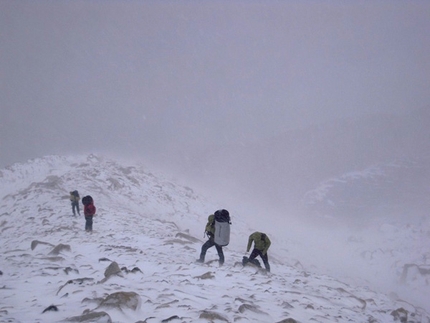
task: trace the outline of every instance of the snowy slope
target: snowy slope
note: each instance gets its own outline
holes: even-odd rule
[[[308,191],[303,197],[301,203],[309,214],[336,218],[336,221],[359,219],[370,219],[382,215],[390,214],[391,217],[404,217],[404,213],[411,213],[409,217],[420,217],[427,214],[430,207],[430,184],[430,157],[422,158],[395,160],[391,162],[379,163],[361,170],[345,173],[333,178],[328,179],[320,183],[315,188]]]
[[[152,174],[142,166],[127,166],[114,161],[92,155],[70,157],[50,156],[0,170],[1,207],[0,230],[1,234],[0,271],[0,322],[269,322],[430,322],[430,317],[424,310],[398,298],[375,292],[371,288],[351,285],[328,276],[314,274],[291,263],[293,256],[287,257],[283,250],[283,237],[271,236],[274,245],[269,251],[272,273],[267,273],[256,268],[244,267],[240,264],[252,226],[243,215],[236,213],[234,206],[219,205],[200,196],[191,189]],[[233,221],[231,243],[225,248],[226,262],[223,267],[218,266],[215,249],[208,250],[206,265],[195,264],[202,244],[204,225],[209,214],[222,207],[229,209]],[[84,232],[84,217],[73,217],[68,199],[68,192],[77,188],[82,196],[88,194],[93,196],[97,209],[93,234]],[[53,304],[57,310],[44,311]]]
[[[331,225],[342,223],[353,224],[337,241],[343,243],[343,251],[348,254],[351,263],[361,271],[358,276],[373,286],[395,293],[430,310],[430,219],[429,215],[430,201],[428,197],[430,193],[429,158],[421,159],[406,159],[374,165],[363,170],[345,173],[341,176],[324,181],[314,189],[307,192],[303,198],[302,203],[316,220]],[[326,272],[337,276],[339,270],[332,265]]]

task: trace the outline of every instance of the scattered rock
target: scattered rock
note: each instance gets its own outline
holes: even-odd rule
[[[121,270],[117,262],[112,262],[106,269],[104,273],[105,278],[101,281],[103,283],[108,280],[111,276],[116,275],[121,275]]]
[[[58,256],[56,257],[43,257],[42,259],[54,262],[60,262],[66,260],[62,257]]]
[[[63,244],[59,244],[48,254],[51,255],[59,255],[62,251],[66,251],[70,252],[71,250],[71,249],[70,245]]]
[[[98,298],[86,298],[88,297],[84,298],[81,302],[81,303],[86,304],[91,304],[93,303],[97,305],[95,306],[99,306],[102,303],[104,299],[100,297]]]
[[[67,274],[69,274],[69,272],[76,272],[74,273],[79,274],[79,271],[76,269],[74,269],[70,267],[66,267],[65,269],[64,267],[64,272]]]
[[[136,310],[140,307],[141,302],[141,298],[137,293],[133,292],[117,292],[107,296],[105,299],[104,298],[98,307],[99,308],[105,307],[110,308],[115,308],[121,310],[127,309]]]
[[[167,303],[163,303],[163,304],[157,306],[156,309],[166,308],[170,308],[170,305],[173,304],[180,302],[178,300],[174,300],[172,301]]]
[[[68,322],[82,322],[82,323],[86,322],[91,323],[95,322],[100,323],[112,323],[112,321],[109,315],[105,312],[87,312],[89,313],[84,313],[83,315],[71,317],[63,321]]]
[[[140,320],[134,323],[148,323],[148,319],[149,320],[155,319],[155,317],[149,317],[144,320],[145,321]]]
[[[87,281],[89,281],[91,282],[95,280],[92,278],[77,278],[79,279],[75,279],[67,281],[65,284],[60,287],[56,294],[57,296],[61,290],[66,286],[70,284],[78,284],[80,285]]]
[[[141,268],[135,267],[130,271],[133,273],[139,272],[144,273],[139,269]]]
[[[286,318],[288,319],[284,319],[276,323],[300,323],[294,319],[290,318]]]
[[[160,322],[165,323],[166,323],[176,319],[180,319],[177,315],[173,315],[175,316],[172,316],[166,319],[164,319]]]
[[[195,276],[194,278],[201,279],[213,279],[215,276],[210,272],[206,272],[206,273],[199,276]]]
[[[390,313],[393,317],[395,322],[399,321],[399,322],[403,323],[407,323],[408,317],[408,311],[403,308],[400,308],[395,310]]]
[[[54,246],[52,244],[36,240],[33,240],[31,243],[31,250],[34,250],[37,246],[37,245],[41,244],[50,246]]]
[[[139,269],[141,268],[135,267],[131,270],[130,270],[126,267],[122,267],[121,270],[122,271],[126,273],[131,273],[129,272],[134,273],[139,272],[144,273]]]
[[[99,262],[104,261],[113,262],[109,259],[104,257],[102,258],[101,259],[100,257]]]
[[[285,309],[291,309],[295,307],[293,306],[289,303],[286,301],[284,301],[281,306]]]
[[[48,306],[45,310],[44,309],[42,313],[44,313],[48,311],[58,311],[58,310],[57,306],[53,305]]]
[[[223,316],[222,315],[215,312],[209,311],[204,311],[200,314],[199,318],[201,319],[205,319],[211,322],[218,320],[222,321],[229,322],[228,319]]]
[[[266,315],[268,314],[258,309],[257,306],[249,304],[243,304],[239,306],[238,310],[240,313],[244,313],[245,311],[249,311],[260,314],[266,314]]]

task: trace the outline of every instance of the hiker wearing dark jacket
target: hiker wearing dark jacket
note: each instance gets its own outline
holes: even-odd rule
[[[79,204],[80,198],[78,191],[76,190],[72,192],[70,192],[70,198],[72,209],[73,215],[76,216],[75,208],[79,216],[80,214]]]
[[[94,216],[96,212],[96,208],[94,205],[92,197],[91,199],[89,199],[85,200],[87,197],[85,197],[83,198],[84,208],[84,214],[86,222],[85,227],[85,231],[90,232],[92,231],[93,217]],[[84,204],[84,199],[85,201],[85,203]]]
[[[263,261],[265,267],[268,272],[270,272],[270,266],[268,260],[268,256],[267,252],[271,244],[271,241],[265,233],[258,232],[254,232],[249,236],[247,248],[248,253],[254,241],[254,248],[249,258],[243,262],[245,266],[247,262],[251,262],[259,255]]]
[[[224,256],[222,247],[215,243],[214,239],[215,229],[215,216],[216,215],[212,214],[208,216],[208,221],[205,228],[205,234],[207,235],[209,239],[204,243],[201,249],[200,257],[197,261],[197,262],[204,263],[206,253],[208,249],[214,246],[215,246],[216,249],[219,257],[219,263],[221,266],[224,262]],[[228,217],[229,215],[228,211],[223,209],[224,210],[219,210],[215,212],[224,212]]]

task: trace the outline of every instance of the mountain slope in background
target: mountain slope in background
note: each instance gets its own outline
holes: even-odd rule
[[[273,273],[268,273],[252,267],[242,267],[241,262],[248,236],[253,230],[248,218],[236,211],[233,205],[219,205],[200,196],[191,189],[151,173],[142,166],[130,166],[91,155],[70,157],[50,156],[0,170],[1,203],[0,226],[1,238],[0,251],[0,321],[7,322],[264,322],[430,322],[430,316],[421,308],[401,299],[402,295],[377,293],[370,285],[354,285],[328,276],[314,273],[300,262],[306,263],[303,245],[306,241],[294,241],[287,228],[283,237],[269,231],[273,244],[269,252]],[[232,214],[232,237],[230,245],[225,248],[226,264],[218,267],[214,250],[209,249],[206,264],[202,265],[194,263],[203,242],[202,233],[208,215],[220,207],[226,207]],[[72,217],[67,193],[77,188],[82,196],[89,194],[94,197],[97,210],[92,234],[84,231],[83,217]],[[397,227],[382,225],[383,232],[394,239],[403,234],[402,240],[414,238],[414,230],[397,231]],[[412,266],[401,278],[405,284],[411,279],[417,282],[419,268]],[[397,245],[390,242],[398,261],[404,257]],[[378,255],[370,250],[364,257],[376,262]],[[350,241],[351,245],[364,244],[356,234]]]
[[[385,164],[381,163],[360,171],[349,172],[322,182],[314,189],[305,193],[302,199],[302,206],[308,215],[321,216],[335,220],[343,219],[350,223],[352,222],[365,224],[376,217],[389,215],[399,220],[403,218],[408,221],[411,217],[416,219],[428,217],[430,207],[430,157],[414,160],[401,160]]]
[[[288,209],[292,213],[308,214],[307,209],[302,208],[305,195],[321,186],[323,182],[353,172],[364,171],[376,165],[382,165],[386,170],[391,164],[402,163],[402,174],[395,172],[385,172],[386,184],[390,181],[389,174],[393,175],[393,186],[396,185],[398,199],[396,203],[402,210],[415,209],[420,205],[420,213],[430,207],[430,199],[422,197],[428,196],[430,188],[424,185],[430,177],[430,151],[428,143],[430,139],[430,109],[420,109],[404,115],[373,115],[356,119],[344,119],[297,130],[291,130],[274,138],[270,138],[257,143],[245,143],[219,147],[209,147],[186,154],[177,152],[176,156],[185,155],[181,162],[174,162],[181,165],[180,171],[203,181],[211,181],[218,189],[227,188],[240,193],[242,198],[250,201],[258,199],[260,203],[273,206],[281,213]],[[388,192],[380,192],[378,202],[373,199],[369,200],[368,208],[364,208],[361,214],[357,208],[337,210],[333,215],[340,218],[350,213],[365,217],[372,206],[372,214],[392,201],[392,188],[388,185],[382,185],[379,190],[387,188]],[[408,198],[413,195],[417,200]],[[416,176],[418,170],[422,176]],[[172,164],[172,169],[179,166]],[[384,201],[385,196],[390,197]]]

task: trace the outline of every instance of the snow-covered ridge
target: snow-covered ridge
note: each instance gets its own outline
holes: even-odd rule
[[[294,267],[282,251],[283,238],[273,237],[274,246],[268,251],[273,271],[269,274],[254,267],[243,267],[240,263],[252,225],[247,223],[245,216],[230,209],[233,221],[231,244],[225,248],[226,262],[222,268],[218,266],[215,250],[209,249],[207,257],[208,263],[202,266],[194,262],[204,241],[202,236],[207,216],[221,206],[200,196],[190,188],[153,174],[142,166],[128,166],[97,156],[92,155],[81,157],[50,156],[1,170],[0,261],[0,322],[193,322],[396,322],[407,318],[407,322],[428,322],[430,317],[424,310],[398,298],[378,293],[371,288],[351,285],[328,276],[313,274],[299,266]],[[93,234],[85,233],[83,217],[72,217],[67,194],[77,188],[81,195],[91,194],[94,198],[97,209]]]
[[[360,171],[348,172],[337,177],[328,179],[322,182],[303,196],[301,203],[309,214],[335,218],[339,220],[354,217],[362,219],[389,213],[397,215],[411,210],[418,216],[422,216],[430,206],[430,202],[427,197],[430,192],[429,180],[430,166],[428,158],[412,160],[399,160],[388,163],[382,163],[374,165]]]

